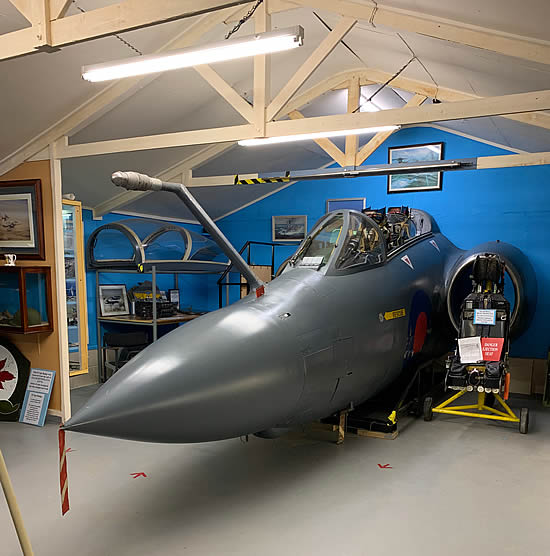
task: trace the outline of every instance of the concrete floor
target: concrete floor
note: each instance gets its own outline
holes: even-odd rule
[[[159,445],[135,443],[68,433],[70,512],[62,519],[58,492],[57,425],[53,420],[42,429],[15,423],[0,423],[0,442],[34,549],[37,556],[60,555],[255,555],[345,555],[394,556],[398,554],[415,555],[549,555],[550,539],[548,521],[550,498],[550,414],[532,401],[531,434],[520,435],[515,426],[493,424],[478,420],[439,416],[432,422],[414,421],[395,441],[349,437],[341,447],[314,433],[296,433],[277,440],[252,439],[245,445],[239,439],[196,445]],[[0,555],[8,556],[20,554],[5,502],[0,499]],[[75,410],[93,392],[93,386],[72,391]],[[132,472],[146,472],[147,478],[131,478]],[[391,469],[380,469],[378,464],[391,464]],[[511,405],[525,405],[520,399]]]

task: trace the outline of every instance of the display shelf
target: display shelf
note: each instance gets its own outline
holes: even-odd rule
[[[136,315],[105,316],[101,316],[100,297],[99,289],[101,275],[105,273],[128,274],[151,275],[151,291],[157,291],[157,274],[170,274],[174,276],[174,288],[179,290],[179,283],[178,278],[179,274],[185,274],[192,273],[182,267],[177,271],[157,270],[156,266],[152,265],[150,272],[140,272],[136,270],[122,269],[117,268],[109,269],[105,268],[96,270],[96,325],[98,342],[98,346],[101,350],[103,334],[103,326],[116,325],[146,326],[152,328],[153,341],[157,340],[159,326],[184,324],[204,314],[190,313],[186,313],[177,315],[170,317],[157,317],[157,297],[153,295],[152,298],[152,319],[143,319]],[[100,381],[105,381],[105,371],[102,358],[99,359],[99,371]]]
[[[88,373],[88,358],[87,317],[85,279],[84,249],[81,204],[77,201],[63,200],[63,228],[66,283],[67,298],[66,302],[67,312],[67,323],[70,359],[70,376]]]
[[[51,289],[51,274],[49,266],[31,267],[1,266],[0,271],[0,331],[24,334],[44,332],[49,332],[53,331]]]
[[[153,325],[153,319],[143,319],[135,315],[127,315],[129,316],[111,317],[100,317],[99,320],[103,322],[110,322],[115,323],[115,322],[127,324],[132,324]],[[157,318],[156,321],[158,325],[167,324],[174,324],[188,322],[200,316],[200,314],[185,314],[172,317],[165,317]]]

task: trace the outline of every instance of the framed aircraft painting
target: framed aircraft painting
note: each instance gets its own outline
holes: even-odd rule
[[[272,216],[272,240],[275,242],[295,242],[302,241],[305,237],[307,233],[307,215],[279,215],[277,216]]]
[[[19,259],[40,260],[45,260],[43,219],[42,208],[41,181],[37,179],[4,182],[0,182],[0,255],[13,254]]]
[[[388,175],[387,193],[397,193],[436,190],[441,190],[442,186],[442,172],[427,172],[425,173],[416,173],[392,175]],[[388,150],[388,161],[390,164],[395,163],[408,163],[443,160],[443,143],[432,143],[399,147],[390,147]]]

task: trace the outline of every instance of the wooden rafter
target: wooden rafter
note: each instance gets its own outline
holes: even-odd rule
[[[376,25],[383,25],[397,30],[410,32],[498,53],[544,64],[550,64],[550,42],[502,32],[487,28],[445,18],[435,17],[421,12],[411,11],[385,6],[361,4],[347,0],[289,0],[295,5],[330,11],[345,16],[368,21]],[[286,10],[285,6],[280,7]]]
[[[265,135],[266,113],[267,107],[271,97],[271,55],[260,55],[254,57],[254,77],[253,75],[254,85],[253,99],[254,105],[254,123],[258,134]],[[261,33],[271,31],[271,17],[268,12],[268,2],[265,0],[258,7],[255,13],[255,33]]]
[[[343,167],[346,165],[345,155],[330,139],[326,138],[321,138],[313,141],[322,149],[338,164]],[[304,119],[305,117],[302,113],[296,110],[293,110],[288,114],[289,118],[295,120],[300,119]]]
[[[216,72],[209,65],[201,65],[193,67],[197,72],[208,83],[246,120],[250,123],[254,123],[254,111],[252,105],[248,102]]]
[[[370,113],[345,114],[308,118],[301,120],[289,120],[266,123],[266,137],[277,137],[291,135],[395,125],[410,125],[442,121],[550,110],[550,90],[516,94],[462,101],[441,103],[424,106],[399,108]],[[219,128],[170,133],[157,135],[104,141],[74,145],[60,144],[59,151],[61,158],[66,158],[180,146],[235,141],[257,137],[257,130],[252,125],[243,125]]]
[[[276,118],[291,98],[316,69],[334,49],[352,28],[355,24],[357,20],[350,18],[343,18],[325,38],[298,70],[287,82],[273,100],[267,109],[266,116],[266,122]]]
[[[88,125],[122,101],[135,93],[148,84],[157,79],[159,75],[150,75],[121,80],[109,85],[21,147],[0,161],[0,176],[47,148],[53,142],[65,135],[69,135]],[[213,28],[223,22],[229,13],[233,13],[236,9],[230,9],[202,16],[186,29],[178,34],[155,51],[158,53],[168,50],[192,46]]]
[[[178,181],[182,183],[189,183],[189,178],[188,173],[193,169],[219,156],[233,147],[234,143],[226,143],[207,146],[194,153],[183,160],[159,172],[155,177],[165,181]],[[108,213],[116,210],[151,192],[141,191],[124,191],[99,204],[93,209],[94,217],[100,217]]]
[[[353,75],[348,84],[347,95],[347,114],[353,114],[359,111],[360,105],[361,88],[359,78],[357,75]],[[345,166],[355,166],[356,162],[356,157],[358,149],[359,135],[347,135],[345,142]]]
[[[64,18],[68,9],[72,3],[72,0],[49,0],[50,8],[50,19],[53,20]]]
[[[188,0],[127,0],[115,4],[66,17],[59,17],[67,7],[63,2],[55,2],[54,11],[50,12],[49,4],[50,0],[13,0],[14,4],[26,12],[32,24],[31,28],[11,32],[0,36],[0,60],[29,53],[45,45],[56,48],[117,33],[150,26],[161,23],[199,15],[245,4],[249,4],[252,0]],[[57,17],[51,17],[57,13]],[[224,19],[228,16],[226,12]]]
[[[394,130],[387,131],[381,131],[376,134],[361,148],[357,154],[355,164],[359,166],[382,144],[396,131]],[[427,97],[423,95],[416,94],[406,103],[405,107],[420,106],[425,101]]]

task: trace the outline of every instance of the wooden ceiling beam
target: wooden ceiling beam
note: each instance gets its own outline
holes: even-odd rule
[[[330,139],[326,138],[315,139],[314,141],[317,145],[327,153],[332,159],[336,163],[343,167],[346,165],[346,160],[345,155]],[[293,120],[304,119],[305,117],[302,113],[296,110],[293,110],[288,114],[289,118]]]
[[[27,34],[15,31],[2,35],[0,43],[0,60],[30,53],[46,45],[52,48],[56,48],[114,34],[222,10],[226,8],[234,8],[244,4],[249,4],[254,0],[203,0],[199,3],[195,0],[131,0],[126,0],[115,4],[66,17],[59,17],[67,7],[63,2],[56,3],[53,12],[49,7],[50,0],[10,0],[18,9],[25,10],[25,17],[30,18],[34,31]],[[225,12],[225,19],[229,16]],[[58,15],[52,19],[51,15]],[[42,26],[42,19],[46,25]]]
[[[343,18],[325,38],[302,65],[298,70],[287,82],[269,105],[266,115],[266,121],[270,121],[277,117],[292,97],[318,67],[336,47],[349,31],[353,28],[357,21],[351,18]]]
[[[550,90],[524,93],[461,101],[385,110],[373,113],[356,113],[306,118],[302,120],[288,120],[266,123],[266,137],[274,137],[332,131],[339,131],[396,125],[407,125],[530,112],[550,109]],[[257,131],[253,125],[243,125],[218,128],[197,130],[71,145],[61,144],[58,150],[60,158],[67,158],[181,146],[236,141],[257,137]]]
[[[410,32],[434,38],[481,49],[513,57],[532,61],[543,64],[550,64],[550,42],[499,31],[489,28],[470,24],[446,18],[437,17],[424,13],[385,6],[360,4],[347,0],[289,0],[294,4],[301,7],[327,10],[344,16],[368,21],[375,25],[382,25],[400,31]]]
[[[396,131],[394,130],[387,131],[381,131],[374,135],[358,152],[356,158],[355,165],[359,166],[381,145]],[[426,100],[427,96],[415,94],[404,107],[419,106]]]

